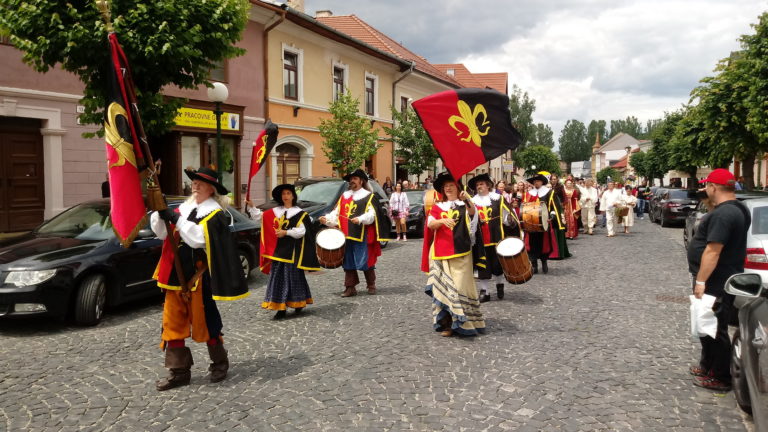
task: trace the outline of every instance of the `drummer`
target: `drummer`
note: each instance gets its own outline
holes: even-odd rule
[[[523,207],[528,203],[534,203],[545,206],[550,219],[562,217],[562,205],[560,200],[548,185],[548,172],[540,172],[526,180],[534,186],[527,191],[523,198]],[[534,273],[538,273],[538,260],[542,261],[542,272],[546,274],[548,271],[547,261],[551,253],[557,253],[557,241],[555,233],[553,229],[553,224],[549,223],[546,230],[540,232],[528,231],[526,238],[526,246],[532,265]]]
[[[297,194],[294,186],[290,184],[283,184],[274,188],[272,192],[273,200],[280,205],[263,213],[260,249],[260,268],[262,272],[270,275],[262,308],[276,311],[275,319],[285,318],[287,307],[293,308],[298,315],[308,304],[314,303],[305,275],[305,271],[320,270],[315,252],[314,235],[308,231],[310,218],[306,212],[296,206]]]
[[[376,292],[376,279],[375,266],[377,259],[381,254],[380,241],[388,241],[390,227],[385,221],[380,203],[370,189],[367,173],[358,169],[342,178],[349,183],[349,189],[343,193],[333,211],[319,219],[321,224],[332,227],[338,226],[346,236],[345,253],[342,266],[345,271],[344,291],[340,296],[345,297],[355,296],[357,292],[356,287],[359,283],[358,270],[362,271],[365,277],[368,294],[373,296]]]
[[[505,280],[503,270],[495,250],[495,246],[514,230],[509,225],[510,220],[517,227],[518,225],[516,215],[507,208],[506,203],[501,195],[493,191],[494,183],[488,174],[479,174],[468,181],[468,187],[477,193],[472,199],[479,215],[479,228],[474,247],[475,266],[477,271],[476,282],[481,302],[487,302],[491,298],[489,285],[490,279],[495,281],[498,300],[503,299]]]

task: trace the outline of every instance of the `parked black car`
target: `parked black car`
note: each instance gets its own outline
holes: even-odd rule
[[[698,200],[689,197],[689,190],[685,189],[660,189],[657,192],[658,197],[653,200],[652,212],[650,214],[651,221],[660,223],[664,227],[668,227],[672,222],[684,224],[687,216],[698,204]]]
[[[321,228],[318,218],[332,212],[343,192],[348,189],[348,183],[340,178],[330,177],[305,177],[294,182],[298,193],[297,205],[307,212],[311,219],[313,227],[316,232]],[[388,216],[389,200],[387,195],[378,183],[374,180],[370,180],[369,185],[384,209],[382,217],[386,217],[385,226],[391,226],[392,222]],[[265,204],[258,206],[262,211],[275,207],[276,203],[270,200]],[[386,247],[387,243],[382,241],[381,246]]]
[[[47,315],[63,319],[71,316],[78,324],[95,325],[101,320],[105,308],[156,295],[160,293],[152,277],[160,256],[162,243],[147,226],[128,248],[123,248],[113,233],[110,216],[110,199],[100,199],[75,205],[27,234],[0,243],[0,316]],[[237,210],[229,207],[230,228],[236,238],[241,262],[246,276],[257,263],[260,232],[259,226]],[[183,197],[168,199],[169,206],[174,208],[183,202]]]
[[[410,205],[409,208],[409,212],[406,221],[406,226],[408,231],[408,235],[412,235],[416,237],[421,237],[424,233],[425,216],[424,205],[424,198],[425,190],[407,190],[406,193]]]
[[[734,394],[738,405],[746,412],[752,414],[756,430],[768,430],[768,330],[763,323],[768,323],[768,298],[761,275],[752,273],[733,275],[726,284],[726,292],[734,295],[742,303],[739,307],[738,316],[739,325],[732,339],[731,373]]]

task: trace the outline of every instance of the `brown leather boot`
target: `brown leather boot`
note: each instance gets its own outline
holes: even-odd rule
[[[209,367],[210,375],[210,383],[216,383],[222,381],[226,378],[229,365],[227,353],[222,344],[208,345],[208,350],[210,358],[212,362]]]
[[[376,288],[375,284],[376,278],[375,269],[371,269],[363,272],[365,277],[368,293],[370,295],[376,295]]]
[[[165,353],[165,367],[170,369],[170,375],[156,382],[156,390],[163,391],[189,384],[191,379],[191,368],[193,361],[190,349],[187,347],[180,347],[176,348],[166,348]]]
[[[345,289],[343,293],[342,292],[341,297],[347,297],[356,296],[357,294],[356,288],[353,286],[347,286],[349,287],[345,287]]]

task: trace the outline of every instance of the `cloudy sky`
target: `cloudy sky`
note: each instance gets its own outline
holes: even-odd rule
[[[664,111],[675,110],[688,100],[690,92],[702,77],[710,75],[717,61],[739,47],[738,36],[752,31],[750,26],[761,13],[768,10],[768,1],[745,0],[507,0],[306,0],[306,13],[313,15],[316,10],[330,9],[335,15],[354,14],[434,63],[463,63],[473,72],[508,71],[510,87],[515,83],[536,100],[535,121],[549,124],[555,132],[555,141],[567,119],[577,119],[586,123],[593,119],[612,120],[634,115],[642,121],[663,117]]]

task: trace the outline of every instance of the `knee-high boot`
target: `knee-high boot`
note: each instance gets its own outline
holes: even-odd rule
[[[373,269],[363,271],[366,282],[368,293],[370,295],[374,295],[376,292],[376,284],[375,286],[376,277],[375,270]]]
[[[210,382],[214,383],[222,381],[226,378],[229,365],[227,352],[221,343],[217,343],[216,345],[208,345],[208,350],[210,358],[212,362],[209,367],[210,375]]]
[[[170,375],[156,382],[156,390],[162,391],[189,384],[191,379],[191,368],[193,361],[190,349],[187,347],[181,347],[169,348],[167,347],[165,351],[165,367],[169,369]]]
[[[542,263],[542,272],[545,274],[549,273],[548,272],[548,266],[546,257],[541,259]]]

